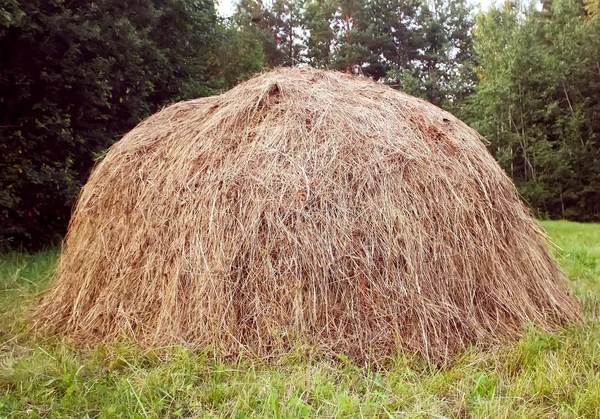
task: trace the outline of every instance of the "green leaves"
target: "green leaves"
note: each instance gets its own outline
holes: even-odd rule
[[[543,11],[507,3],[501,7],[494,7],[478,15],[475,36],[475,48],[478,65],[476,69],[479,81],[464,116],[476,128],[491,141],[490,149],[515,181],[521,193],[540,215],[590,221],[600,219],[600,195],[588,193],[590,187],[598,191],[600,176],[599,156],[600,122],[596,116],[600,110],[600,71],[596,69],[600,48],[600,19],[596,16],[588,16],[580,3],[568,0],[545,1]]]
[[[105,150],[143,118],[171,101],[213,94],[228,85],[216,69],[218,51],[226,40],[211,0],[151,0],[131,1],[99,0],[91,3],[77,0],[67,2],[5,1],[0,4],[0,56],[3,64],[0,70],[0,139],[3,151],[0,155],[0,247],[10,246],[38,248],[56,241],[65,232],[73,202],[94,163],[95,156]]]

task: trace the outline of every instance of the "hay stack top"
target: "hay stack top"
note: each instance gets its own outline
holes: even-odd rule
[[[309,69],[281,69],[255,78],[222,95],[175,104],[148,118],[115,144],[91,175],[78,200],[53,288],[36,314],[38,326],[89,341],[130,336],[145,345],[182,344],[216,347],[222,354],[236,354],[248,348],[258,355],[280,354],[301,343],[362,359],[377,359],[401,348],[418,351],[435,360],[444,359],[474,342],[490,343],[518,335],[528,320],[550,328],[577,317],[577,307],[567,294],[563,277],[548,253],[544,236],[517,195],[513,184],[487,151],[478,134],[450,114],[434,106],[363,78]]]

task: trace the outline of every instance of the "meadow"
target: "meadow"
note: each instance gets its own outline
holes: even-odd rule
[[[600,224],[584,224],[562,221],[543,221],[543,225],[557,247],[555,253],[582,307],[584,318],[581,324],[569,326],[557,333],[544,333],[528,325],[521,340],[490,350],[473,348],[456,359],[451,366],[439,368],[414,355],[400,354],[379,368],[354,364],[341,354],[335,360],[300,352],[267,363],[253,359],[222,360],[209,350],[193,352],[180,346],[143,350],[131,344],[111,343],[84,349],[61,337],[36,338],[27,333],[28,312],[51,279],[58,255],[56,250],[30,254],[11,253],[0,256],[0,417],[100,417],[104,418],[221,417],[490,417],[509,418],[600,417]]]

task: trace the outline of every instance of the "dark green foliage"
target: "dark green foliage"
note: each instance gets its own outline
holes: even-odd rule
[[[471,99],[467,119],[491,141],[490,149],[513,178],[525,198],[540,215],[584,221],[600,221],[600,18],[590,6],[587,12],[583,3],[573,0],[546,1],[541,12],[534,8],[524,9],[509,4],[480,15],[476,35],[476,51],[479,62],[477,70],[480,79],[475,94]]]
[[[240,0],[237,6],[236,14],[232,18],[235,27],[239,29],[246,38],[251,38],[255,43],[259,45],[265,56],[266,63],[272,66],[279,64],[279,53],[277,49],[276,42],[271,32],[268,27],[268,20],[269,22],[268,12],[264,7],[262,2],[257,2],[253,0]]]
[[[444,106],[452,109],[460,106],[471,93],[475,83],[474,64],[471,31],[474,23],[471,14],[471,10],[465,0],[449,1],[433,0],[423,6],[418,15],[422,36],[417,47],[421,53],[417,55],[411,76],[419,80],[419,87],[413,93],[424,97],[430,102],[439,106]]]
[[[266,58],[261,43],[247,33],[245,29],[238,27],[232,20],[226,20],[221,28],[222,33],[220,42],[217,49],[218,63],[213,70],[213,77],[218,78],[223,89],[229,88],[245,80],[251,75],[261,70],[265,65]]]
[[[39,247],[56,240],[65,232],[73,201],[94,163],[94,158],[146,116],[170,101],[213,94],[228,84],[227,76],[214,70],[226,56],[217,53],[232,34],[219,24],[212,0],[102,0],[94,1],[3,0],[0,4],[0,142],[0,247],[12,246]],[[241,75],[255,69],[242,68]]]

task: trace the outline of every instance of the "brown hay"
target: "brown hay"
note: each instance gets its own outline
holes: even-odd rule
[[[452,115],[432,105],[366,79],[310,69],[281,69],[255,78],[222,95],[175,104],[144,121],[112,147],[84,187],[75,210],[54,286],[35,315],[39,327],[89,341],[129,336],[146,345],[213,345],[221,354],[238,354],[246,347],[260,356],[284,353],[299,342],[359,359],[376,360],[401,348],[418,351],[433,360],[443,360],[473,343],[490,343],[519,336],[525,322],[533,321],[548,329],[578,318],[578,306],[567,294],[564,277],[548,253],[546,237],[518,197],[513,184],[486,149],[479,135]]]

